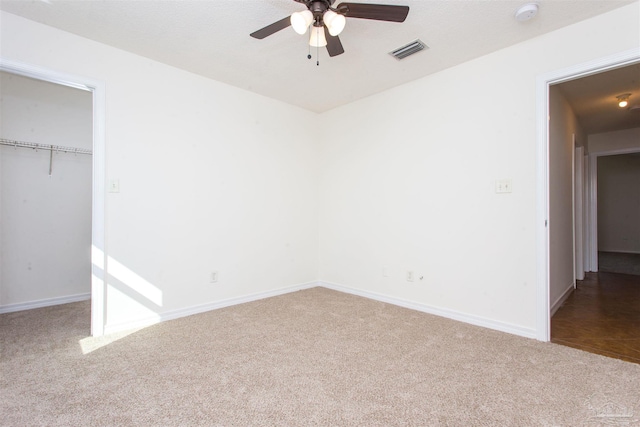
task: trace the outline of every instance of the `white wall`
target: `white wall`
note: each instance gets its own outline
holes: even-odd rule
[[[442,310],[527,336],[535,336],[536,298],[536,101],[536,76],[639,46],[639,7],[634,4],[480,58],[319,116],[4,13],[2,17],[2,56],[107,82],[107,178],[120,178],[121,192],[107,197],[107,249],[110,257],[130,270],[110,263],[108,323],[128,322],[149,315],[317,279]],[[331,134],[316,141],[296,138],[320,120],[331,125]],[[495,179],[512,178],[513,193],[495,194]],[[219,269],[221,282],[217,287],[207,284],[209,270]],[[417,274],[412,284],[403,279],[409,268]],[[390,277],[381,275],[387,265]]]
[[[640,253],[640,153],[598,157],[598,248],[601,251],[635,253]]]
[[[629,129],[588,135],[588,145],[589,153],[595,155],[602,153],[626,150],[640,151],[640,127]]]
[[[579,147],[578,141],[586,142],[586,137],[571,107],[563,95],[559,87],[551,85],[549,93],[549,197],[549,291],[552,313],[557,309],[574,285],[574,251],[573,196],[573,167],[574,145],[573,140],[574,134]]]
[[[73,296],[88,295],[90,291],[91,198],[92,156],[57,153],[53,156],[52,175],[48,176],[50,152],[2,146],[0,150],[0,196],[1,202],[0,247],[2,255],[0,270],[0,308],[16,304],[20,306],[37,301],[54,299],[58,301]],[[14,140],[92,149],[92,95],[88,92],[0,72],[0,137]]]
[[[197,306],[310,282],[317,278],[317,205],[318,201],[317,142],[308,130],[316,115],[305,111],[6,13],[1,14],[1,47],[4,58],[104,82],[106,89],[106,123],[107,179],[120,179],[120,193],[108,193],[106,203],[106,249],[108,258],[107,331]],[[211,270],[219,271],[219,283],[209,284]]]
[[[332,123],[331,136],[323,142],[320,189],[320,278],[324,281],[404,300],[432,309],[446,312],[534,337],[536,324],[536,79],[539,75],[638,47],[639,7],[636,3],[477,59],[324,114],[322,121]],[[494,181],[501,178],[513,179],[512,194],[495,194]],[[405,271],[412,270],[425,278],[412,283],[405,281]],[[383,266],[389,266],[390,277],[383,277]]]

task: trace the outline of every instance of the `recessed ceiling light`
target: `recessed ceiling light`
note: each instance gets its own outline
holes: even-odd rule
[[[515,12],[515,17],[517,21],[522,22],[527,21],[535,17],[538,11],[538,5],[534,3],[530,3],[522,6]]]

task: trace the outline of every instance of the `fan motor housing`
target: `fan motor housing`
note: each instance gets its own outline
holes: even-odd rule
[[[308,6],[309,9],[313,14],[315,18],[320,17],[329,9],[331,4],[329,1],[323,0],[313,0]]]

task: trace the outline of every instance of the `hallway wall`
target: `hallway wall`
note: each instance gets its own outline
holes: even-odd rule
[[[558,86],[551,86],[549,96],[549,221],[549,294],[551,305],[551,313],[555,312],[573,288],[574,284],[574,223],[573,212],[574,194],[573,169],[574,145],[573,141],[574,135],[578,146],[578,141],[586,142],[586,136],[574,112]]]

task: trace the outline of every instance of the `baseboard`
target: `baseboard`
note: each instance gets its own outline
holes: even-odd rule
[[[520,326],[472,315],[457,311],[415,302],[367,291],[357,289],[338,284],[328,282],[320,281],[319,286],[334,290],[351,294],[419,311],[462,322],[524,337],[536,339],[537,334],[535,329],[525,328]]]
[[[627,250],[615,250],[603,249],[599,249],[598,252],[616,253],[627,254],[631,254],[640,255],[640,253],[639,251]]]
[[[570,295],[571,293],[574,289],[574,285],[575,284],[571,283],[558,299],[552,304],[550,312],[550,316],[551,318],[562,305]]]
[[[104,334],[106,335],[131,329],[146,327],[162,322],[188,316],[202,313],[218,309],[268,298],[319,286],[317,281],[301,284],[285,287],[279,289],[247,295],[184,308],[170,311],[159,314],[155,316],[128,322],[110,325],[105,325]]]
[[[92,298],[90,293],[82,293],[84,294],[79,294],[33,301],[21,303],[11,304],[0,306],[0,314],[14,312],[63,304],[88,300]]]
[[[337,291],[351,294],[442,317],[524,337],[536,339],[536,330],[468,314],[452,310],[414,302],[372,292],[365,291],[329,282],[319,281],[286,287],[274,290],[223,300],[162,313],[155,316],[119,324],[105,325],[104,331],[105,335],[132,329],[147,327],[162,322],[227,307],[250,302],[298,291],[320,286]]]

